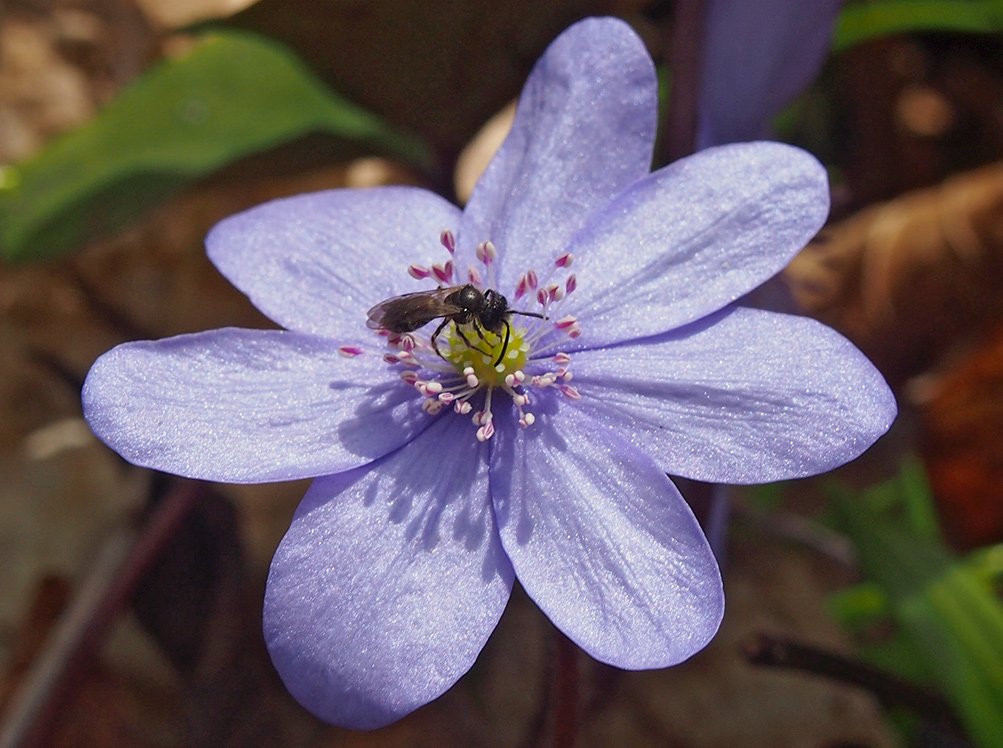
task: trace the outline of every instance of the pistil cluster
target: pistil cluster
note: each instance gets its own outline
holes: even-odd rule
[[[449,319],[436,340],[420,331],[397,333],[384,329],[379,331],[389,349],[383,356],[387,363],[401,368],[400,378],[424,396],[423,410],[434,415],[449,407],[457,414],[470,416],[479,441],[487,441],[495,434],[494,409],[500,395],[509,397],[523,429],[533,425],[537,417],[531,412],[532,390],[554,388],[568,398],[579,399],[579,391],[572,385],[571,356],[559,349],[562,341],[580,336],[581,328],[573,315],[561,314],[565,301],[577,288],[576,276],[569,271],[574,259],[570,252],[557,257],[542,280],[533,268],[520,275],[511,297],[513,303],[505,317],[503,332],[489,330],[475,317],[468,322]],[[454,264],[455,236],[444,230],[439,239],[449,256],[445,262],[427,267],[411,264],[407,272],[417,280],[434,279],[442,289],[466,282],[483,292],[496,287],[497,250],[491,241],[480,242],[475,251],[477,264],[467,268],[463,282]]]

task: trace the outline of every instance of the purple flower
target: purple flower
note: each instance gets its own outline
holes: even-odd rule
[[[707,4],[699,99],[698,148],[765,137],[770,133],[770,120],[812,81],[822,64],[831,44],[834,22],[843,0],[761,0],[752,4],[746,0],[711,0]]]
[[[702,532],[665,471],[707,481],[748,483],[823,472],[857,456],[890,426],[896,406],[881,376],[847,340],[812,320],[728,306],[734,299],[778,271],[823,223],[828,209],[826,174],[814,158],[792,147],[760,142],[709,150],[648,175],[657,110],[654,68],[640,40],[619,20],[592,18],[562,33],[537,64],[523,92],[514,128],[462,212],[430,192],[406,187],[320,192],[272,202],[224,220],[207,237],[209,255],[220,270],[285,330],[228,329],[119,346],[96,361],[83,391],[85,414],[97,434],[132,463],[213,481],[254,482],[316,476],[272,562],[265,602],[265,636],[275,665],[295,698],[319,717],[348,727],[371,728],[388,723],[439,696],[468,670],[499,620],[515,577],[557,626],[595,658],[626,669],[658,668],[686,660],[714,636],[723,612],[722,580]],[[465,284],[500,291],[516,314],[491,318],[473,311],[430,342],[439,321],[413,332],[381,306],[371,315],[390,329],[369,330],[366,312],[390,297]],[[429,298],[408,301],[430,314]]]

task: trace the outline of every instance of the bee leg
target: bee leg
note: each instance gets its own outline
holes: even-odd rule
[[[475,331],[482,342],[487,342],[484,332],[476,318],[471,321]]]
[[[437,344],[437,339],[440,333],[451,320],[447,318],[441,322],[431,336],[430,342],[437,355],[445,361],[451,363],[448,358],[442,354]]]
[[[498,366],[502,361],[506,353],[510,339],[510,335],[511,327],[507,319],[502,319],[505,326],[505,332],[503,345],[502,345],[497,359],[492,366]]]
[[[485,355],[490,356],[490,352],[473,345],[464,334],[461,328],[457,324],[456,328],[456,332],[470,350],[475,350]],[[471,323],[481,340],[485,340],[484,336],[476,319],[472,319]]]

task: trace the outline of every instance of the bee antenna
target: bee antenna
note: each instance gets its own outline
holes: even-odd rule
[[[539,313],[527,312],[515,310],[509,310],[514,314],[542,319],[549,319],[544,315]]]

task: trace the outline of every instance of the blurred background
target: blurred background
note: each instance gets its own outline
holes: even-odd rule
[[[1003,1],[981,0],[767,3],[741,11],[762,21],[711,27],[729,2],[385,0],[2,0],[0,10],[0,596],[0,745],[107,746],[569,745],[553,722],[555,630],[519,590],[473,670],[442,698],[394,725],[372,733],[353,733],[319,724],[284,692],[260,640],[261,597],[268,564],[307,483],[208,487],[131,467],[94,439],[80,414],[79,389],[92,360],[117,343],[226,326],[273,326],[208,264],[201,241],[216,220],[274,197],[319,189],[404,183],[425,186],[461,203],[507,130],[513,99],[545,46],[569,24],[587,15],[619,14],[643,37],[659,69],[665,95],[656,167],[695,149],[709,80],[724,75],[716,92],[755,112],[771,136],[811,150],[829,169],[834,194],[831,222],[778,279],[752,300],[818,318],[847,335],[876,363],[897,393],[901,414],[892,431],[859,460],[830,475],[786,484],[732,490],[724,571],[728,607],[721,633],[703,653],[671,671],[624,673],[579,656],[577,740],[583,745],[786,746],[1003,746],[1003,162]],[[713,61],[749,67],[741,52],[762,62],[762,79],[730,82]],[[683,491],[703,514],[707,489],[692,485]],[[751,105],[739,94],[761,85]]]

